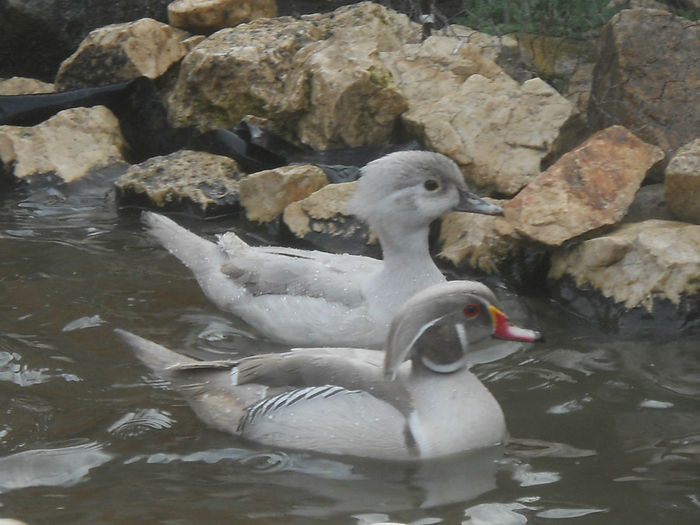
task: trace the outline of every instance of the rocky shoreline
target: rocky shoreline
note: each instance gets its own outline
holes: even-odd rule
[[[201,147],[201,137],[243,122],[275,134],[302,151],[411,143],[449,155],[460,167],[469,183],[484,196],[497,199],[507,212],[505,218],[456,213],[444,217],[436,227],[437,258],[458,271],[500,275],[522,287],[551,295],[575,312],[613,328],[653,326],[655,319],[681,332],[700,329],[700,80],[697,61],[700,24],[658,9],[623,9],[603,28],[595,61],[573,61],[569,90],[561,93],[536,75],[516,75],[531,66],[518,38],[491,36],[453,25],[421,42],[421,27],[404,15],[371,2],[361,2],[320,14],[260,18],[212,32],[180,22],[201,35],[148,18],[94,29],[60,66],[53,85],[15,78],[0,82],[0,95],[76,90],[146,77],[149,81],[123,92],[118,102],[66,109],[39,123],[0,126],[0,174],[27,186],[49,183],[70,184],[106,171],[113,175],[119,203],[172,211],[192,210],[201,215],[241,214],[252,223],[289,234],[321,248],[346,251],[372,241],[372,234],[344,210],[355,182],[335,182],[325,163],[296,163],[255,170]]]

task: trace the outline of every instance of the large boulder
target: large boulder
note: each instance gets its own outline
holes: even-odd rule
[[[269,20],[258,20],[233,28],[220,30],[200,43],[182,61],[177,81],[173,89],[166,98],[170,117],[174,124],[181,127],[193,125],[203,130],[222,128],[235,124],[247,115],[284,120],[293,116],[285,107],[288,103],[285,99],[286,79],[292,69],[293,58],[301,48],[324,37],[322,29],[306,20],[294,20],[287,17]]]
[[[594,78],[588,111],[589,121],[596,130],[615,124],[620,124],[632,130],[644,141],[660,146],[667,153],[696,138],[700,125],[700,61],[700,21],[692,21],[674,15],[664,10],[636,9],[620,11],[604,28],[599,41],[600,54],[594,73]]]
[[[75,108],[62,111],[42,123],[32,127],[0,126],[0,173],[30,183],[40,182],[47,178],[56,179],[60,182],[74,182],[97,170],[116,164],[125,164],[124,152],[127,148],[116,117],[105,106],[97,106],[90,108]]]
[[[371,144],[383,144],[390,140],[398,117],[407,107],[406,100],[396,85],[391,75],[377,57],[377,42],[355,33],[345,35],[309,45],[297,55],[295,71],[291,78],[290,100],[300,101],[302,111],[297,124],[295,133],[299,140],[315,149],[323,150],[340,147],[354,147]],[[353,49],[352,53],[347,52],[348,48]]]
[[[408,109],[401,117],[404,125],[430,149],[441,152],[452,158],[476,185],[490,192],[505,195],[514,195],[539,173],[544,159],[561,152],[561,137],[570,135],[578,122],[574,106],[542,80],[535,78],[519,84],[483,55],[478,45],[461,44],[457,38],[431,37],[420,45],[407,45],[398,53],[382,55],[408,102]]]
[[[200,215],[213,215],[238,212],[239,208],[238,188],[240,179],[243,175],[234,159],[208,153],[182,150],[169,155],[154,157],[132,167],[115,182],[117,199],[121,205],[131,205],[153,207],[170,211],[193,211]]]
[[[700,138],[679,149],[672,158],[665,171],[665,197],[668,207],[675,216],[684,221],[700,224]]]
[[[539,176],[504,206],[506,217],[513,225],[517,231],[539,242],[552,246],[558,246],[567,241],[606,226],[614,225],[622,220],[646,174],[652,166],[663,158],[663,152],[657,147],[644,143],[623,127],[613,126],[594,135],[577,148],[561,157],[557,162]]]
[[[671,221],[652,220],[643,222],[624,224],[610,234],[587,240],[573,247],[556,251],[553,255],[549,278],[559,279],[565,276],[571,277],[579,288],[589,286],[618,303],[622,303],[628,310],[639,306],[652,311],[656,300],[667,300],[677,307],[683,298],[693,298],[697,302],[700,285],[700,226]]]
[[[154,79],[162,75],[175,63],[182,59],[188,51],[198,40],[188,40],[191,35],[184,31],[148,18],[132,22],[106,26],[92,31],[73,54],[62,63],[55,80],[56,87],[58,91],[114,83],[143,76]]]
[[[283,18],[258,20],[216,32],[192,50],[182,62],[177,82],[167,99],[172,121],[179,126],[194,125],[204,130],[229,126],[247,115],[254,115],[282,123],[289,136],[321,149],[337,146],[354,146],[387,140],[397,117],[405,107],[405,102],[394,86],[392,79],[376,56],[378,51],[397,47],[416,30],[407,18],[374,3],[366,2],[339,9],[331,15],[308,15],[299,19]]]
[[[174,0],[168,7],[168,20],[171,25],[189,31],[207,34],[226,27],[232,27],[259,18],[277,16],[277,0]]]
[[[61,62],[75,50],[83,39],[91,30],[110,24],[127,22],[147,17],[153,18],[162,22],[167,22],[166,9],[171,0],[122,0],[110,2],[99,0],[10,0],[0,2],[0,77],[18,75],[34,77],[47,81],[52,81]]]

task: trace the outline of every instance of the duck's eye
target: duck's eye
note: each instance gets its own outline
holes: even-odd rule
[[[439,187],[440,186],[438,181],[434,179],[429,179],[424,182],[424,188],[429,191],[436,191]]]
[[[479,315],[481,311],[481,306],[475,303],[471,303],[466,305],[463,309],[463,314],[468,318],[473,318]]]

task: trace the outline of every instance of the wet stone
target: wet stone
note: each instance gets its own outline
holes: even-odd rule
[[[96,106],[89,108],[75,108],[64,110],[47,120],[35,126],[28,127],[18,126],[0,126],[0,172],[7,177],[32,184],[48,178],[57,182],[73,183],[97,169],[125,162],[124,155],[126,144],[120,130],[118,120],[109,109],[103,106]]]
[[[569,275],[579,288],[591,287],[629,309],[641,307],[652,313],[656,300],[667,300],[678,307],[684,298],[693,298],[697,302],[700,289],[700,226],[674,221],[650,220],[642,222],[624,224],[609,234],[584,241],[578,245],[556,251],[553,255],[549,277],[556,280]]]
[[[216,215],[236,213],[240,207],[238,192],[239,181],[243,174],[233,159],[208,153],[183,150],[166,156],[155,157],[133,166],[121,177],[115,183],[117,198],[120,205],[144,206],[169,211],[191,211],[200,215]]]
[[[669,208],[674,215],[684,221],[700,224],[700,139],[696,139],[678,150],[674,155],[666,169],[665,176],[665,198]]]
[[[504,206],[506,217],[518,232],[547,245],[556,246],[603,227],[619,223],[623,218],[643,180],[652,166],[663,158],[663,152],[657,147],[643,142],[621,126],[613,126],[594,135],[574,150],[564,155],[552,166],[536,178],[514,198]]]
[[[327,251],[352,253],[379,256],[380,250],[369,227],[362,221],[346,211],[346,207],[355,190],[355,182],[332,184],[325,186],[304,199],[292,203],[284,209],[283,221],[293,236],[308,242],[315,248]]]
[[[288,204],[303,199],[328,183],[326,175],[320,168],[308,165],[297,165],[295,166],[284,166],[279,168],[257,172],[241,180],[240,185],[240,199],[248,220],[260,222],[269,222],[277,218]]]

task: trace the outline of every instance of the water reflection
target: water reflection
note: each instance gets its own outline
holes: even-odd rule
[[[406,509],[425,509],[472,500],[496,487],[496,474],[502,467],[503,448],[495,447],[469,454],[416,464],[364,461],[353,458],[326,458],[298,452],[258,452],[246,449],[233,448],[196,452],[188,454],[158,453],[146,456],[136,456],[128,460],[128,464],[143,462],[150,464],[161,464],[203,462],[209,464],[228,463],[227,467],[235,471],[237,483],[263,484],[274,490],[302,491],[309,495],[308,501],[300,497],[288,512],[297,516],[317,517],[371,511],[391,512]]]
[[[0,493],[18,489],[40,486],[69,486],[79,482],[87,475],[90,470],[111,460],[111,455],[105,452],[100,444],[92,442],[83,444],[49,449],[37,449],[24,451],[4,457],[0,457]]]

